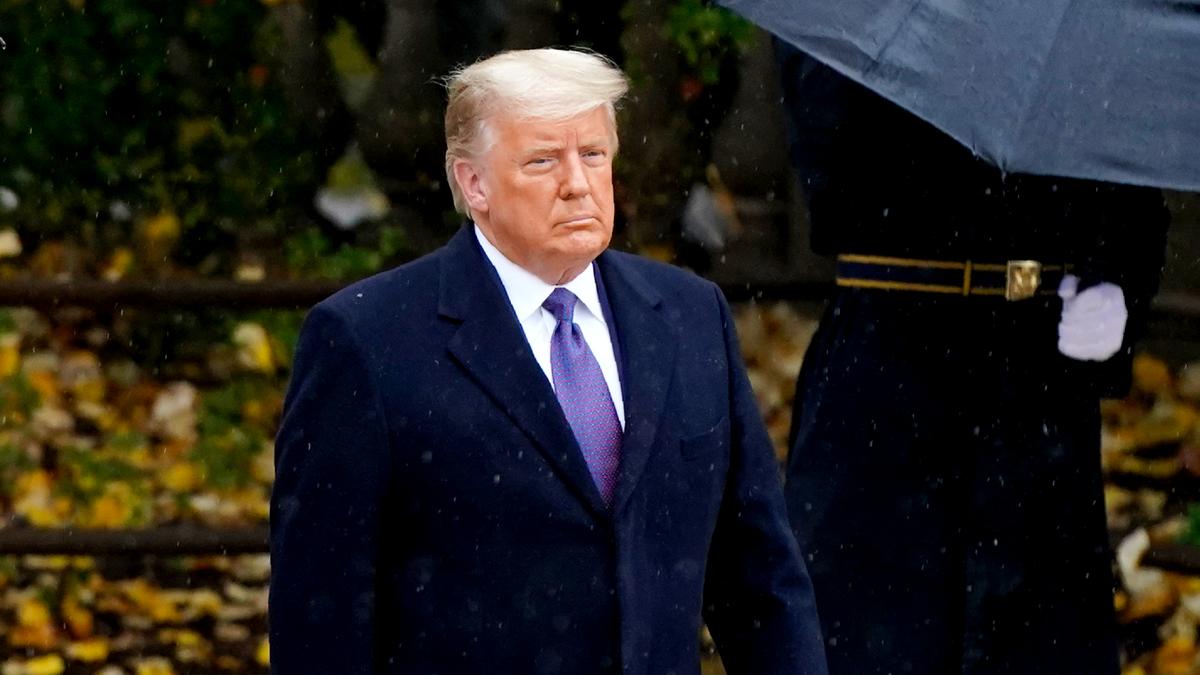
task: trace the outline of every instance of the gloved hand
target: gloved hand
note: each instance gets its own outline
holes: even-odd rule
[[[1128,317],[1124,294],[1120,286],[1105,282],[1077,292],[1079,280],[1075,275],[1066,274],[1060,284],[1058,294],[1063,300],[1063,309],[1058,331],[1059,337],[1058,348],[1061,353],[1076,360],[1105,361],[1120,350]]]

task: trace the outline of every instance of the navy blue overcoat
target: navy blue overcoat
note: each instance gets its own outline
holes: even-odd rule
[[[272,495],[270,621],[273,673],[455,673],[692,675],[699,672],[698,629],[706,619],[731,675],[825,674],[825,664],[809,579],[787,524],[779,471],[740,358],[730,312],[717,287],[679,269],[617,252],[604,252],[596,264],[620,356],[627,423],[614,505],[605,507],[547,379],[535,360],[506,298],[468,223],[446,246],[421,259],[350,286],[313,308],[302,331],[277,443],[277,481]]]

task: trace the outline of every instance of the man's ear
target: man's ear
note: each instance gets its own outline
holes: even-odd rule
[[[454,175],[464,199],[471,210],[475,212],[486,213],[488,209],[487,195],[484,187],[480,170],[472,160],[462,159],[456,159],[453,166]]]

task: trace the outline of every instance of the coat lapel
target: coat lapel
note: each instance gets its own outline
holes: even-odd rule
[[[626,422],[619,475],[614,497],[613,514],[619,516],[633,493],[648,461],[662,416],[675,365],[676,335],[663,315],[662,298],[655,289],[618,254],[604,253],[597,260],[619,341],[619,353],[624,362],[622,387],[624,392]]]
[[[530,349],[523,332],[499,281],[475,239],[473,229],[468,224],[447,245],[441,260],[439,315],[461,324],[447,344],[450,353],[493,400],[534,443],[562,480],[597,516],[606,517],[607,509],[551,387]]]

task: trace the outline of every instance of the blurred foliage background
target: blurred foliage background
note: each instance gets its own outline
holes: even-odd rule
[[[452,67],[502,49],[553,44],[588,47],[630,66],[635,90],[621,115],[645,127],[655,144],[630,143],[620,159],[620,189],[622,244],[670,257],[680,234],[679,213],[690,181],[705,180],[712,136],[737,88],[737,57],[753,35],[748,24],[696,0],[599,4],[586,2],[231,0],[0,0],[0,248],[0,282],[46,280],[152,281],[163,285],[198,280],[355,279],[418,255],[438,245],[458,225],[441,170],[443,92],[439,81]],[[139,529],[167,526],[242,528],[265,525],[273,473],[272,443],[302,312],[293,310],[228,311],[217,306],[194,311],[121,308],[0,309],[0,530],[31,528]],[[31,556],[0,558],[0,674],[12,675],[264,672],[270,659],[265,626],[267,560],[260,555],[162,558]]]
[[[433,249],[459,225],[442,173],[442,78],[452,67],[503,49],[558,45],[584,46],[614,59],[631,77],[631,91],[620,112],[623,143],[617,162],[617,246],[703,269],[712,253],[686,235],[685,212],[713,216],[726,243],[757,243],[742,272],[797,264],[783,253],[805,247],[794,233],[790,189],[768,40],[747,23],[700,0],[455,0],[180,0],[0,0],[0,247],[0,282],[47,280],[153,281],[163,286],[195,280],[353,280]],[[194,311],[117,308],[0,309],[0,530],[30,528],[260,527],[266,523],[275,430],[302,312],[294,310],[229,311],[215,306]],[[265,555],[157,558],[34,556],[0,558],[0,675],[222,673],[267,671]],[[1128,673],[1196,673],[1200,578],[1145,569],[1139,563],[1149,544],[1200,543],[1200,511],[1185,499],[1200,481],[1200,367],[1178,369],[1142,358],[1133,395],[1104,409],[1110,523],[1124,538],[1118,607],[1129,630]],[[738,306],[737,323],[755,391],[782,458],[795,376],[816,320],[788,304]]]
[[[35,251],[44,243],[62,241],[87,252],[89,259],[62,263],[69,273],[153,274],[173,264],[206,273],[230,273],[229,262],[221,256],[245,237],[283,238],[294,224],[316,185],[318,168],[272,74],[271,55],[279,49],[280,35],[262,4],[247,2],[152,3],[135,0],[107,0],[103,2],[6,2],[0,5],[0,20],[9,41],[0,75],[0,115],[5,131],[0,137],[0,180],[20,201],[4,218]],[[134,255],[126,264],[111,259],[118,251]]]
[[[4,275],[110,279],[212,276],[248,279],[285,276],[355,278],[429,249],[460,221],[451,211],[441,167],[441,78],[454,66],[499,49],[538,44],[574,44],[599,50],[630,68],[636,87],[626,112],[672,145],[669,160],[683,178],[622,192],[623,212],[640,214],[640,240],[671,243],[678,232],[670,217],[689,182],[703,177],[710,150],[703,141],[718,124],[737,84],[737,53],[752,37],[750,24],[696,0],[657,3],[631,2],[604,10],[582,2],[521,3],[315,2],[200,0],[163,4],[139,0],[2,0],[0,24],[8,44],[0,73],[0,204],[6,236]],[[632,184],[643,178],[638,144],[631,144],[622,159],[623,177]],[[673,105],[648,107],[641,103],[651,95]]]

